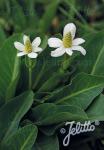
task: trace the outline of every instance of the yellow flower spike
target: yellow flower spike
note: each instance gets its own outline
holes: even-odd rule
[[[28,38],[25,43],[25,49],[24,50],[27,54],[32,52],[32,45],[30,39]]]
[[[72,37],[70,32],[66,34],[63,38],[63,44],[65,48],[68,48],[72,47]]]

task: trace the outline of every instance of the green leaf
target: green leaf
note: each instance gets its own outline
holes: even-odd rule
[[[59,2],[59,0],[53,0],[47,7],[43,16],[41,20],[40,21],[39,27],[42,33],[48,32],[47,31],[49,28],[52,22],[53,17],[54,18]]]
[[[14,98],[9,102],[3,106],[0,110],[0,136],[1,142],[2,142],[8,139],[9,136],[16,130],[17,130],[19,123],[21,119],[29,109],[31,106],[33,102],[33,93],[30,91],[28,91]]]
[[[42,104],[32,109],[32,117],[33,117],[36,124],[39,125],[49,125],[61,123],[68,120],[75,120],[75,121],[87,119],[87,117],[84,111],[80,108],[75,106],[69,105],[57,105],[50,103],[46,103]]]
[[[44,51],[46,49],[48,42],[48,36],[46,34],[43,39],[41,45],[41,47]]]
[[[5,39],[6,39],[6,35],[3,29],[0,27],[0,48],[2,46]]]
[[[86,56],[84,57],[81,56],[79,59],[80,61],[78,64],[79,71],[81,71],[94,75],[104,75],[104,64],[103,66],[104,62],[104,32],[99,32],[95,34],[94,33],[92,34],[88,34],[90,35],[86,36],[86,42],[85,46],[84,46],[87,52]]]
[[[63,58],[58,59],[54,58],[54,60],[50,55],[50,51],[47,50],[43,52],[42,55],[39,56],[39,60],[37,62],[35,67],[33,71],[33,89],[38,92],[49,92],[55,90],[55,88],[59,88],[57,87],[62,86],[66,83],[65,82],[70,78],[70,74],[71,76],[73,70],[66,70],[68,71],[64,73],[60,71],[60,65],[63,60],[61,59]]]
[[[104,95],[101,94],[101,95],[96,98],[89,107],[86,112],[88,116],[89,120],[91,120],[96,121],[94,120],[104,121]]]
[[[3,46],[0,50],[0,99],[3,100],[8,100],[12,97],[14,96],[19,76],[20,68],[20,60],[21,59],[17,58],[17,51],[14,46],[14,41],[21,41],[19,40],[23,37],[20,35],[13,35],[13,36],[6,40],[6,42],[4,42]]]
[[[8,150],[6,149],[11,150],[30,150],[35,142],[37,136],[38,130],[36,126],[34,125],[28,125],[24,127],[17,130],[17,132],[12,135],[8,140],[8,141],[5,142],[0,149],[4,150]]]
[[[36,89],[34,90],[41,88],[45,81],[46,82],[56,71],[57,73],[58,66],[54,65],[51,59],[50,58],[46,58],[49,60],[44,60],[42,59],[41,61],[41,59],[37,61],[36,67],[34,69],[34,74],[33,75],[35,79],[33,85],[33,89]],[[43,57],[44,58],[45,58],[44,54]]]
[[[59,150],[59,144],[58,139],[56,135],[48,137],[49,136],[43,136],[41,135],[35,145],[33,149],[34,150]]]
[[[37,13],[35,9],[34,10],[35,2],[34,0],[29,1],[27,0],[28,1],[23,1],[23,6],[24,14],[26,18],[28,21],[25,23],[27,24],[26,27],[28,25],[29,28],[34,28],[35,29],[36,28],[37,30],[38,18]]]
[[[54,73],[53,76],[52,76],[45,82],[44,83],[40,88],[38,91],[39,92],[48,92],[52,91],[57,87],[59,83],[61,83],[66,79],[69,77],[70,73],[63,73],[57,72],[59,73]]]
[[[11,5],[15,7],[11,7],[11,18],[13,19],[13,23],[16,24],[14,26],[16,31],[18,31],[19,29],[19,31],[24,29],[25,27],[26,29],[26,18],[23,11],[21,6],[17,0],[11,0]]]
[[[70,84],[66,86],[60,90],[56,92],[53,93],[51,97],[46,100],[49,102],[55,102],[57,104],[61,104],[66,103],[81,107],[84,109],[86,109],[97,95],[98,95],[102,92],[104,85],[104,79],[103,77],[93,76],[88,74],[82,73],[80,74],[79,74],[72,80],[71,84]]]

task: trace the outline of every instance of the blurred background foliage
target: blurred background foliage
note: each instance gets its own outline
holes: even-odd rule
[[[73,22],[79,27],[80,33],[81,34],[96,32],[104,27],[104,19],[103,21],[104,15],[104,0],[7,0],[0,0],[0,29],[1,33],[0,38],[4,39],[5,37],[17,32],[21,32],[32,35],[41,35],[48,34],[46,35],[53,34],[60,32],[65,24],[69,22]]]

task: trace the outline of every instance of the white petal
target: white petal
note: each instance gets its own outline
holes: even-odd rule
[[[73,53],[73,52],[70,48],[66,48],[65,50],[67,54],[71,56]]]
[[[57,48],[62,46],[62,41],[58,38],[49,38],[48,40],[48,44],[50,47]]]
[[[65,53],[65,49],[63,48],[57,48],[56,50],[52,51],[51,52],[51,56],[53,57],[57,57],[61,56]]]
[[[43,50],[43,49],[39,47],[35,48],[37,47],[34,48],[33,46],[33,51],[36,52],[42,52]]]
[[[32,45],[33,46],[38,47],[39,46],[41,42],[41,38],[40,37],[37,37],[33,40]]]
[[[86,50],[81,46],[74,46],[73,45],[72,50],[76,50],[79,51],[84,55],[86,55]]]
[[[68,33],[70,32],[72,36],[73,40],[74,39],[76,31],[76,27],[75,24],[71,23],[70,23],[66,25],[65,25],[63,33],[63,37],[64,36]]]
[[[25,45],[26,41],[30,39],[29,36],[25,35],[24,34],[23,39]]]
[[[75,45],[76,46],[85,42],[85,40],[81,38],[77,38],[73,40],[73,47]]]
[[[16,56],[20,57],[26,55],[26,53],[22,52],[20,52],[16,54],[18,55]]]
[[[28,57],[33,58],[37,58],[38,54],[36,53],[32,52],[28,54]]]
[[[19,42],[14,42],[14,44],[15,48],[19,50],[20,51],[24,51],[24,47],[25,48],[23,44]]]

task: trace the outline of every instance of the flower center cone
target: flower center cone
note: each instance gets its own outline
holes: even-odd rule
[[[63,44],[65,48],[69,48],[72,47],[72,38],[71,33],[67,33],[63,38]]]
[[[31,53],[32,51],[32,45],[30,41],[31,40],[27,40],[25,44],[25,52],[27,53]]]

